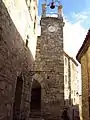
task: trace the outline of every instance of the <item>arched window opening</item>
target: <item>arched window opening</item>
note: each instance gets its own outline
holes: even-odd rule
[[[31,111],[38,110],[42,109],[41,108],[41,85],[35,80],[34,80],[32,85],[31,96],[31,102],[30,107]]]

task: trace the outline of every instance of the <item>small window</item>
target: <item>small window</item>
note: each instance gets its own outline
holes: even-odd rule
[[[29,11],[30,10],[30,6],[28,6]]]
[[[26,39],[26,47],[28,47],[28,39]]]
[[[75,97],[73,100],[74,104],[75,102]]]
[[[35,21],[34,24],[34,30],[36,26],[36,25]]]
[[[49,76],[47,76],[47,79],[49,79]]]
[[[27,35],[26,43],[26,47],[28,47],[28,42],[29,36]]]
[[[64,104],[65,106],[66,102],[64,99]]]
[[[65,56],[65,64],[67,67],[67,58]]]
[[[36,14],[35,16],[35,22],[36,20]]]
[[[35,6],[33,8],[35,11]]]

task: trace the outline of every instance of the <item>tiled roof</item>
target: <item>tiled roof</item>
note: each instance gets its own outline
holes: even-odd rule
[[[72,57],[70,57],[64,50],[64,55],[69,59],[73,61],[76,66],[78,66],[78,64],[76,60]]]

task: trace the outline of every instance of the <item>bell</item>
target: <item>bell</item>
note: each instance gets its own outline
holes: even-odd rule
[[[50,6],[51,9],[54,9],[55,7],[54,2],[52,2]]]

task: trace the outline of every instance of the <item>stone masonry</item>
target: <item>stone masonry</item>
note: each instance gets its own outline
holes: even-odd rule
[[[89,95],[90,87],[89,83],[90,85],[89,79],[90,81],[90,47],[89,47],[86,53],[86,55],[85,53],[81,59],[81,62],[82,66],[81,64],[82,74],[82,116],[83,120],[90,120],[90,114],[89,116],[90,112],[90,107],[89,109],[90,105],[90,101],[89,98],[90,100]]]
[[[41,86],[41,114],[43,114],[45,120],[56,120],[60,119],[62,111],[63,111],[64,103],[64,67],[63,50],[63,25],[64,27],[63,19],[54,18],[50,17],[46,17],[41,19],[41,35],[42,36],[38,37],[37,44],[36,53],[36,57],[34,66],[34,70],[33,70],[35,73],[33,77],[33,82],[36,80]],[[47,27],[51,25],[56,27],[56,28],[54,32],[50,32]]]
[[[25,43],[22,38],[14,24],[7,10],[7,9],[2,1],[3,0],[0,0],[0,120],[18,120],[22,118],[22,119],[27,120],[30,110],[30,96],[31,80],[30,73],[31,67],[33,63],[33,57],[28,47],[26,47]],[[18,86],[17,84],[18,82]]]
[[[81,64],[81,69],[82,83],[82,113],[81,111],[82,115],[82,120],[90,120],[90,30],[89,30],[83,43],[76,57],[77,59]]]

